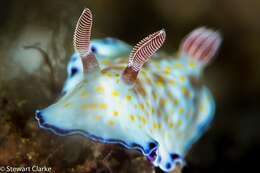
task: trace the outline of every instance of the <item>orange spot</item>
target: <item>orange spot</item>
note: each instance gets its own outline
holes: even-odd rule
[[[109,119],[108,124],[110,127],[114,127],[115,124],[114,121],[110,120]]]
[[[189,97],[189,92],[187,88],[183,87],[182,89],[182,93],[185,97]]]
[[[126,96],[127,101],[131,101],[132,100],[132,96],[128,95],[129,96]]]
[[[101,120],[101,116],[100,115],[96,115],[96,117],[95,117],[97,121],[100,121]]]

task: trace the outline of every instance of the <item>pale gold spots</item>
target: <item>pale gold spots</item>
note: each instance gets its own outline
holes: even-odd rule
[[[162,77],[158,77],[158,80],[157,78],[156,84],[158,87],[162,87],[164,85],[164,81]]]
[[[86,98],[88,95],[89,94],[85,91],[82,91],[80,95],[81,98]]]
[[[175,98],[171,101],[173,101],[174,106],[178,106],[179,104],[179,103],[178,99]]]
[[[108,109],[108,105],[104,103],[103,103],[101,104],[100,105],[100,109],[104,110]]]
[[[103,94],[105,90],[104,87],[100,86],[96,87],[96,92],[100,94]]]
[[[146,125],[146,119],[141,115],[139,115],[138,118],[140,122],[144,125]]]
[[[185,97],[189,97],[189,92],[187,88],[183,87],[181,89],[182,93]]]
[[[80,109],[84,111],[88,109],[88,105],[86,104],[84,104],[80,106]]]
[[[116,84],[119,84],[120,83],[120,79],[116,79]]]
[[[175,80],[172,79],[168,81],[170,85],[172,85],[176,84]]]
[[[155,91],[152,91],[152,94],[153,100],[157,100],[157,95]]]
[[[95,121],[100,121],[101,120],[101,116],[100,115],[96,115],[95,119],[97,120]]]
[[[113,116],[118,117],[119,115],[120,114],[116,111],[114,111],[113,114]]]
[[[183,67],[183,65],[179,63],[176,63],[175,66],[176,69],[179,69]]]
[[[172,73],[172,69],[170,67],[166,67],[164,71],[165,73],[169,75],[170,74]]]
[[[115,122],[111,120],[109,120],[108,123],[109,126],[113,128],[115,126]]]
[[[161,117],[161,110],[159,109],[157,109],[157,116],[160,117]]]
[[[136,91],[135,89],[135,91],[139,94],[144,97],[146,97],[146,92],[143,87],[142,83],[138,80],[137,79],[135,86]]]
[[[139,105],[141,110],[144,111],[144,104],[141,104]]]
[[[157,129],[157,125],[154,121],[153,125],[153,129]]]
[[[184,121],[180,120],[177,122],[177,126],[180,127],[182,126],[183,122]]]
[[[135,116],[131,114],[130,117],[130,121],[133,122],[135,121]]]
[[[143,128],[142,125],[137,126],[141,129]]]
[[[171,130],[174,126],[172,122],[171,122],[169,123],[168,124],[169,128],[171,128]]]
[[[152,106],[151,111],[151,113],[154,114],[155,112],[154,108]]]
[[[185,112],[184,108],[180,108],[179,111],[180,116],[181,115]]]
[[[71,103],[67,102],[65,102],[63,106],[64,108],[68,108],[71,107]]]
[[[132,100],[132,96],[128,95],[126,96],[126,100],[130,102]]]
[[[118,97],[119,95],[118,91],[116,90],[115,89],[112,93],[113,98],[114,97]]]
[[[151,108],[151,105],[149,101],[146,101],[146,104],[149,109]]]
[[[199,107],[199,112],[203,112],[202,113],[206,112],[206,105],[205,104],[201,104]]]
[[[101,62],[105,65],[109,65],[110,64],[109,60],[106,59]]]
[[[196,66],[195,62],[190,62],[189,61],[188,66],[193,69],[197,67]]]
[[[84,111],[87,110],[92,109],[96,109],[97,107],[98,106],[94,103],[89,103],[91,104],[82,104],[80,107],[80,109]]]
[[[145,79],[147,80],[145,80],[147,84],[151,85],[152,84],[152,80],[148,78]]]
[[[181,82],[184,82],[186,80],[185,76],[181,75],[179,78]]]
[[[161,124],[158,124],[158,130],[162,129],[161,128]]]
[[[164,99],[160,99],[159,104],[161,109],[162,108],[166,105],[166,100]]]
[[[144,112],[147,117],[149,116],[149,112],[147,110]]]

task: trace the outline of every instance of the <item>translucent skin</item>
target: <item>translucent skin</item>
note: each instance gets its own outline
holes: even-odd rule
[[[128,54],[128,49],[116,49],[112,52],[103,52],[100,57],[97,49],[93,53],[97,54],[97,58],[102,68],[101,72],[84,76],[80,59],[76,54],[73,55],[68,67],[69,76],[63,88],[64,95],[58,102],[45,109],[37,111],[36,117],[39,122],[40,127],[48,129],[60,135],[75,134],[81,134],[99,142],[110,143],[118,143],[130,149],[138,149],[147,157],[152,161],[155,166],[159,166],[162,170],[167,172],[175,169],[178,165],[182,167],[185,163],[183,159],[185,155],[193,143],[203,134],[210,123],[213,117],[215,106],[211,95],[208,89],[200,83],[200,78],[202,71],[202,66],[197,62],[182,55],[177,58],[164,56],[159,53],[144,66],[138,75],[138,79],[135,85],[130,86],[125,84],[121,79],[121,75],[127,64],[128,57],[123,55]],[[105,46],[101,44],[100,47]]]

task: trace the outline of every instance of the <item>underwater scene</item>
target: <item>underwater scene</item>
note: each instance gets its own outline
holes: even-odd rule
[[[0,159],[0,172],[27,172],[76,173],[159,173],[248,172],[256,169],[259,154],[260,90],[260,63],[259,30],[260,2],[256,0],[245,1],[241,0],[193,0],[189,1],[177,0],[133,0],[129,1],[109,0],[59,0],[55,1],[45,0],[2,0],[0,8]]]

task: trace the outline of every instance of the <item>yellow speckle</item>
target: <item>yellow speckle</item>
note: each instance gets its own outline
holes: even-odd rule
[[[154,108],[152,106],[151,111],[151,113],[154,114],[155,112]]]
[[[97,107],[98,106],[94,103],[90,103],[92,104],[82,104],[80,107],[80,109],[84,111],[85,110],[92,109],[96,109]]]
[[[114,90],[112,94],[112,96],[116,97],[120,95],[119,94],[118,91]]]
[[[172,122],[171,122],[168,124],[169,128],[173,128],[174,126]]]
[[[183,122],[184,121],[180,120],[177,122],[177,125],[178,127],[182,126]]]
[[[144,110],[144,104],[140,104],[140,108],[143,112]]]
[[[71,103],[67,102],[66,103],[65,102],[63,106],[65,107],[63,108],[69,108],[71,105]]]
[[[118,85],[120,83],[120,79],[117,79],[116,82]]]
[[[195,62],[189,62],[188,65],[190,68],[194,69],[196,66]]]
[[[130,119],[133,123],[135,120],[135,116],[131,114],[130,117]]]
[[[184,82],[186,80],[185,76],[180,76],[179,78],[181,82]]]
[[[146,101],[146,104],[149,109],[151,108],[151,105],[149,101]]]
[[[161,108],[165,106],[166,102],[165,99],[160,99],[160,100],[159,104]]]
[[[158,124],[158,128],[160,131],[161,128],[161,124]]]
[[[116,117],[120,116],[118,115],[120,114],[116,111],[112,113],[114,114],[113,115]]]
[[[161,78],[160,77],[157,81],[157,83],[156,83],[158,87],[162,87],[164,83],[164,80]]]
[[[156,92],[153,91],[152,94],[153,99],[156,100],[157,100],[157,96]]]
[[[170,67],[166,67],[164,71],[165,71],[166,74],[171,74],[172,71]]]
[[[103,103],[101,104],[100,105],[100,109],[105,110],[108,108],[108,105],[104,103]]]
[[[151,79],[147,78],[146,79],[146,83],[150,85],[152,84],[152,83]]]
[[[108,124],[110,127],[114,127],[115,124],[114,121],[110,120],[109,119]]]
[[[131,101],[132,100],[132,96],[128,95],[129,96],[126,96],[127,101]]]
[[[103,94],[105,90],[104,87],[100,86],[96,87],[96,92],[100,94]]]
[[[174,85],[176,82],[172,79],[168,81],[170,85]]]
[[[101,120],[101,116],[100,115],[96,115],[96,117],[95,117],[97,121],[100,121]]]
[[[157,125],[154,121],[153,125],[153,129],[157,129]]]
[[[142,125],[137,126],[141,129],[142,129]]]
[[[181,115],[185,112],[184,108],[180,108],[179,111],[180,116]]]
[[[80,109],[83,110],[83,111],[88,109],[88,105],[84,104],[80,106]]]
[[[178,99],[173,99],[173,103],[176,107],[179,103]]]
[[[86,91],[82,91],[80,95],[81,98],[86,98],[88,94],[87,93]]]
[[[207,105],[203,104],[199,106],[199,112],[206,112],[206,106]]]
[[[189,92],[187,88],[184,87],[180,90],[182,90],[182,94],[186,97],[190,96],[189,95]]]
[[[175,68],[182,68],[184,66],[182,64],[178,63],[176,63],[175,66]]]
[[[146,125],[146,119],[142,116],[140,116],[141,121],[143,125]]]
[[[110,64],[109,60],[103,60],[102,63],[106,65],[109,65]]]

